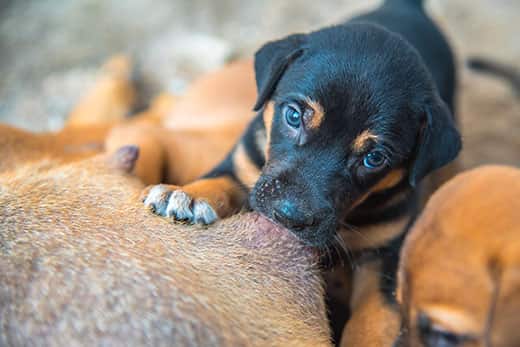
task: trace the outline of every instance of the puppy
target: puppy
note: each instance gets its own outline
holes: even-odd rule
[[[329,246],[338,232],[349,249],[355,253],[355,262],[361,267],[383,259],[382,289],[391,298],[399,248],[403,233],[416,212],[416,187],[425,176],[453,160],[460,150],[461,142],[453,120],[455,73],[452,53],[445,39],[424,12],[420,0],[387,0],[380,8],[345,23],[306,34],[297,34],[265,44],[255,55],[257,98],[254,108],[258,113],[233,149],[220,164],[196,181],[183,186],[161,185],[150,187],[144,192],[143,202],[158,215],[192,223],[210,224],[247,206],[293,231],[306,245],[322,248]]]
[[[111,152],[124,145],[139,145],[141,155],[136,165],[135,172],[146,184],[156,184],[165,181],[185,184],[194,180],[213,168],[231,149],[254,115],[249,108],[254,101],[256,94],[252,60],[239,60],[197,78],[183,94],[171,101],[171,96],[164,95],[145,113],[114,127],[109,134],[106,141],[106,149]],[[136,118],[149,118],[148,113],[161,115],[159,122],[154,124],[138,122]]]
[[[132,74],[133,70],[131,61],[126,55],[117,55],[112,57],[102,66],[100,74],[94,85],[78,102],[69,115],[66,126],[69,127],[83,127],[91,125],[110,124],[114,124],[120,122],[125,116],[131,112],[133,106],[136,102],[136,91],[132,81]]]
[[[395,346],[453,347],[474,346],[512,347],[520,345],[520,239],[520,221],[517,214],[520,209],[520,169],[502,166],[485,166],[461,174],[453,179],[434,194],[404,243],[399,269],[398,294],[402,309],[403,327],[402,335]]]
[[[101,153],[104,149],[104,142],[113,126],[124,121],[127,114],[131,112],[135,100],[136,92],[131,79],[131,61],[123,56],[114,56],[104,64],[94,85],[79,101],[70,114],[64,128],[57,132],[33,133],[5,125],[0,125],[0,147],[3,151],[3,155],[0,161],[0,172],[12,170],[21,165],[44,160],[55,165],[83,159]]]
[[[218,218],[227,216],[246,203],[248,193],[251,207],[292,230],[308,245],[325,246],[348,216],[357,225],[387,221],[406,213],[411,190],[425,175],[451,161],[460,150],[460,138],[452,118],[454,78],[453,60],[448,45],[424,13],[419,1],[395,1],[386,1],[381,8],[346,23],[307,34],[298,34],[266,44],[255,55],[255,69],[258,94],[255,109],[259,112],[241,139],[224,161],[198,181],[182,187],[161,185],[151,188],[145,202],[158,214],[196,223],[210,224]],[[403,197],[393,202],[399,194]]]
[[[173,224],[151,216],[137,198],[144,185],[126,172],[131,171],[137,157],[136,147],[124,147],[111,156],[96,157],[63,165],[40,172],[36,169],[40,163],[30,164],[0,175],[0,327],[0,346],[36,345],[69,346],[73,345],[158,346],[330,346],[321,281],[317,270],[315,252],[302,244],[293,234],[256,214],[241,215],[208,228],[197,228]]]
[[[181,184],[192,181],[212,168],[224,157],[247,126],[254,114],[249,109],[255,98],[256,93],[254,81],[253,64],[251,60],[236,61],[200,77],[193,82],[182,96],[176,96],[166,93],[161,94],[152,101],[149,107],[140,113],[131,115],[137,94],[131,78],[132,65],[129,59],[121,56],[112,57],[102,68],[99,77],[93,87],[83,96],[70,114],[64,128],[57,132],[33,133],[0,124],[0,145],[7,150],[0,164],[0,172],[16,168],[20,164],[45,160],[56,165],[82,159],[105,151],[112,152],[125,145],[139,145],[141,155],[134,168],[134,173],[146,184],[156,184],[164,180]],[[199,148],[207,148],[202,154]]]

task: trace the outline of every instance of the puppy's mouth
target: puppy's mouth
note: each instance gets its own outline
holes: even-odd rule
[[[284,185],[277,178],[264,174],[257,182],[255,186],[251,191],[249,198],[249,205],[251,209],[267,218],[270,222],[287,229],[301,241],[306,246],[318,249],[324,249],[334,242],[337,228],[337,223],[335,211],[331,207],[327,208],[323,208],[326,204],[326,199],[322,204],[314,202],[313,206],[305,197],[300,194],[283,189]]]
[[[283,219],[276,215],[276,213],[272,207],[264,203],[259,203],[251,196],[250,206],[259,216],[272,225],[276,225],[276,228],[285,230],[285,232],[290,232],[292,236],[296,238],[304,245],[314,249],[318,252],[327,248],[330,244],[334,242],[334,238],[337,229],[334,216],[331,215],[328,220],[324,220],[320,223],[313,222],[308,225],[295,225],[291,223],[285,223]]]
[[[251,237],[247,241],[247,245],[254,248],[267,248],[275,245],[279,248],[288,248],[295,251],[302,250],[308,257],[317,258],[320,254],[318,250],[305,242],[290,230],[269,218],[263,214],[257,212],[253,212],[246,215],[245,217],[251,226]]]

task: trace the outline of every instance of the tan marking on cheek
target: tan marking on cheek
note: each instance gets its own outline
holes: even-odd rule
[[[308,106],[313,110],[312,114],[305,124],[307,129],[311,129],[311,130],[319,128],[323,122],[325,115],[323,108],[318,102],[308,99],[307,102]]]
[[[393,187],[399,183],[405,175],[405,171],[402,169],[397,169],[392,171],[388,174],[375,185],[351,204],[350,210],[352,210],[366,200],[371,194],[375,192],[379,192]]]
[[[260,170],[256,166],[251,160],[246,152],[244,145],[240,143],[237,148],[233,156],[233,164],[237,178],[247,187],[252,188],[257,181],[260,175]]]
[[[374,186],[370,191],[370,193],[383,191],[384,190],[391,188],[397,185],[403,178],[406,172],[402,169],[395,169],[397,170],[393,170],[389,173]]]
[[[372,140],[377,142],[378,136],[374,134],[369,130],[364,130],[363,132],[356,137],[352,143],[352,150],[357,153],[361,152],[369,142],[370,141]]]
[[[381,247],[402,233],[404,229],[410,220],[410,216],[406,215],[396,220],[388,223],[383,223],[361,227],[356,227],[356,231],[352,231],[347,228],[341,228],[338,232],[351,251],[356,251]]]
[[[267,145],[265,147],[265,156],[267,159],[269,150],[270,144],[270,140],[272,125],[273,120],[274,116],[274,101],[273,103],[272,101],[267,103],[263,111],[263,119],[266,132],[266,141]]]
[[[362,195],[351,204],[350,209],[351,210],[352,210],[365,201],[368,196],[369,196],[371,192],[369,192],[371,191],[367,192]]]

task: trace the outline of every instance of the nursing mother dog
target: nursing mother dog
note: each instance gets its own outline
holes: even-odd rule
[[[363,284],[362,269],[376,267],[376,272],[387,272],[374,284],[379,287],[375,294],[393,292],[393,280],[401,237],[416,213],[417,187],[425,176],[453,160],[460,150],[461,142],[453,118],[455,75],[453,57],[446,40],[424,12],[421,0],[387,0],[377,9],[341,24],[306,34],[296,34],[265,44],[255,55],[257,98],[254,108],[258,113],[235,147],[220,164],[200,179],[184,186],[160,185],[149,187],[144,193],[144,203],[158,215],[192,223],[209,224],[248,206],[291,230],[309,246],[327,248],[339,233],[347,245],[355,254],[358,267],[354,280],[354,293],[358,283]],[[354,317],[366,307],[355,305]],[[385,298],[374,299],[383,303]]]
[[[277,226],[256,213],[242,214],[207,228],[176,225],[150,215],[137,198],[144,186],[138,179],[127,174],[133,167],[137,158],[136,147],[127,146],[110,155],[104,155],[62,164],[58,158],[56,165],[49,165],[51,159],[19,165],[17,169],[0,173],[0,346],[259,346],[330,347],[323,292],[314,250],[306,246],[285,228]],[[33,146],[23,141],[11,144],[16,147]],[[0,154],[4,153],[7,148],[0,146]]]

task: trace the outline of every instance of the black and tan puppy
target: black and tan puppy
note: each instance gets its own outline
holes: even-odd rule
[[[453,160],[460,150],[461,142],[452,117],[455,77],[453,58],[449,47],[442,35],[426,15],[419,0],[387,0],[380,8],[345,23],[306,34],[297,34],[265,44],[255,55],[255,70],[258,94],[254,109],[259,113],[230,154],[214,169],[199,180],[184,186],[159,185],[146,189],[143,202],[159,215],[193,223],[209,224],[220,218],[228,216],[246,205],[289,228],[310,246],[324,247],[331,243],[338,230],[348,247],[357,251],[372,249],[375,256],[388,255],[392,258],[384,261],[392,272],[397,262],[392,241],[400,238],[415,211],[415,189],[423,177]],[[360,262],[372,258],[369,253]]]
[[[453,60],[448,45],[424,13],[419,1],[386,1],[380,9],[343,24],[307,34],[298,34],[266,44],[256,54],[255,63],[258,97],[255,108],[259,113],[234,149],[223,162],[200,180],[183,187],[160,185],[152,188],[146,198],[146,204],[154,207],[156,214],[208,225],[218,218],[227,216],[246,204],[248,193],[251,207],[289,227],[311,246],[323,246],[329,242],[339,226],[349,215],[359,222],[375,222],[394,217],[401,212],[393,205],[381,210],[397,193],[406,191],[415,186],[427,174],[451,161],[460,150],[460,139],[452,118],[454,78]],[[397,201],[402,208],[407,204],[403,201]]]

